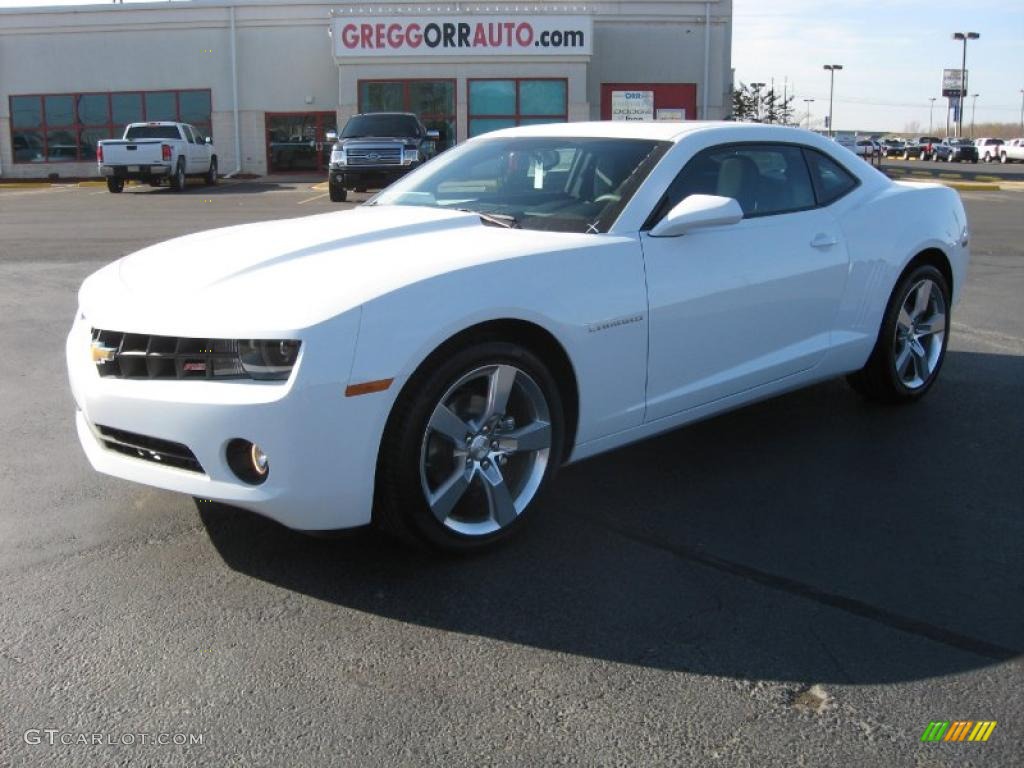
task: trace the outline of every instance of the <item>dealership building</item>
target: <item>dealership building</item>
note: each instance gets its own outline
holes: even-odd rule
[[[682,2],[664,0],[594,1],[582,3],[394,2],[186,1],[30,8],[0,8],[0,178],[70,178],[96,175],[96,141],[120,136],[126,122],[178,119],[213,137],[222,173],[266,174],[325,171],[330,148],[326,136],[359,111],[407,111],[417,113],[428,128],[439,130],[442,149],[503,126],[597,119],[665,120],[722,119],[730,112],[732,1]]]

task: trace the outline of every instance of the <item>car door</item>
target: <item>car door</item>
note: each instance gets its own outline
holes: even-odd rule
[[[845,286],[848,268],[847,248],[837,220],[819,203],[806,158],[800,146],[779,144],[746,144],[714,146],[695,155],[675,179],[649,225],[689,194],[710,194],[737,199],[745,215],[738,224],[695,230],[679,237],[653,237],[646,231],[641,236],[648,281],[650,323],[647,420],[652,421],[806,371],[821,360],[829,347],[830,332]]]

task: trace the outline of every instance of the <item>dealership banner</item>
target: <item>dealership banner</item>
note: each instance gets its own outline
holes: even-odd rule
[[[339,16],[332,19],[331,28],[334,53],[337,58],[520,55],[540,56],[563,55],[588,55],[592,53],[593,24],[591,16],[478,16],[378,17]]]

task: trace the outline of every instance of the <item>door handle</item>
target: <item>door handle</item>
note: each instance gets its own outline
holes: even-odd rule
[[[822,233],[820,233],[811,240],[810,245],[815,248],[828,248],[837,245],[838,240],[833,236]]]

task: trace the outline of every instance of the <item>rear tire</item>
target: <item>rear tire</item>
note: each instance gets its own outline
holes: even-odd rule
[[[345,202],[347,199],[347,192],[345,188],[339,185],[329,184],[329,199],[333,202]]]
[[[170,179],[170,185],[173,190],[180,193],[184,191],[186,184],[186,179],[185,166],[183,160],[179,160],[174,172]]]
[[[503,341],[481,340],[446,354],[444,358],[421,368],[406,385],[392,411],[379,453],[374,520],[379,527],[404,539],[454,554],[480,551],[508,538],[523,525],[539,494],[554,475],[563,455],[564,417],[557,384],[545,364],[529,350]]]
[[[218,180],[217,172],[218,168],[217,163],[217,159],[214,155],[211,159],[209,169],[205,176],[205,183],[208,185],[216,185]]]
[[[889,404],[906,404],[920,399],[934,384],[943,363],[948,339],[950,311],[950,291],[947,281],[940,271],[931,265],[922,265],[910,271],[899,281],[890,298],[873,351],[864,368],[846,377],[852,388],[868,399]]]
[[[110,193],[122,193],[125,181],[122,179],[111,177],[106,178],[106,184],[107,188]]]

